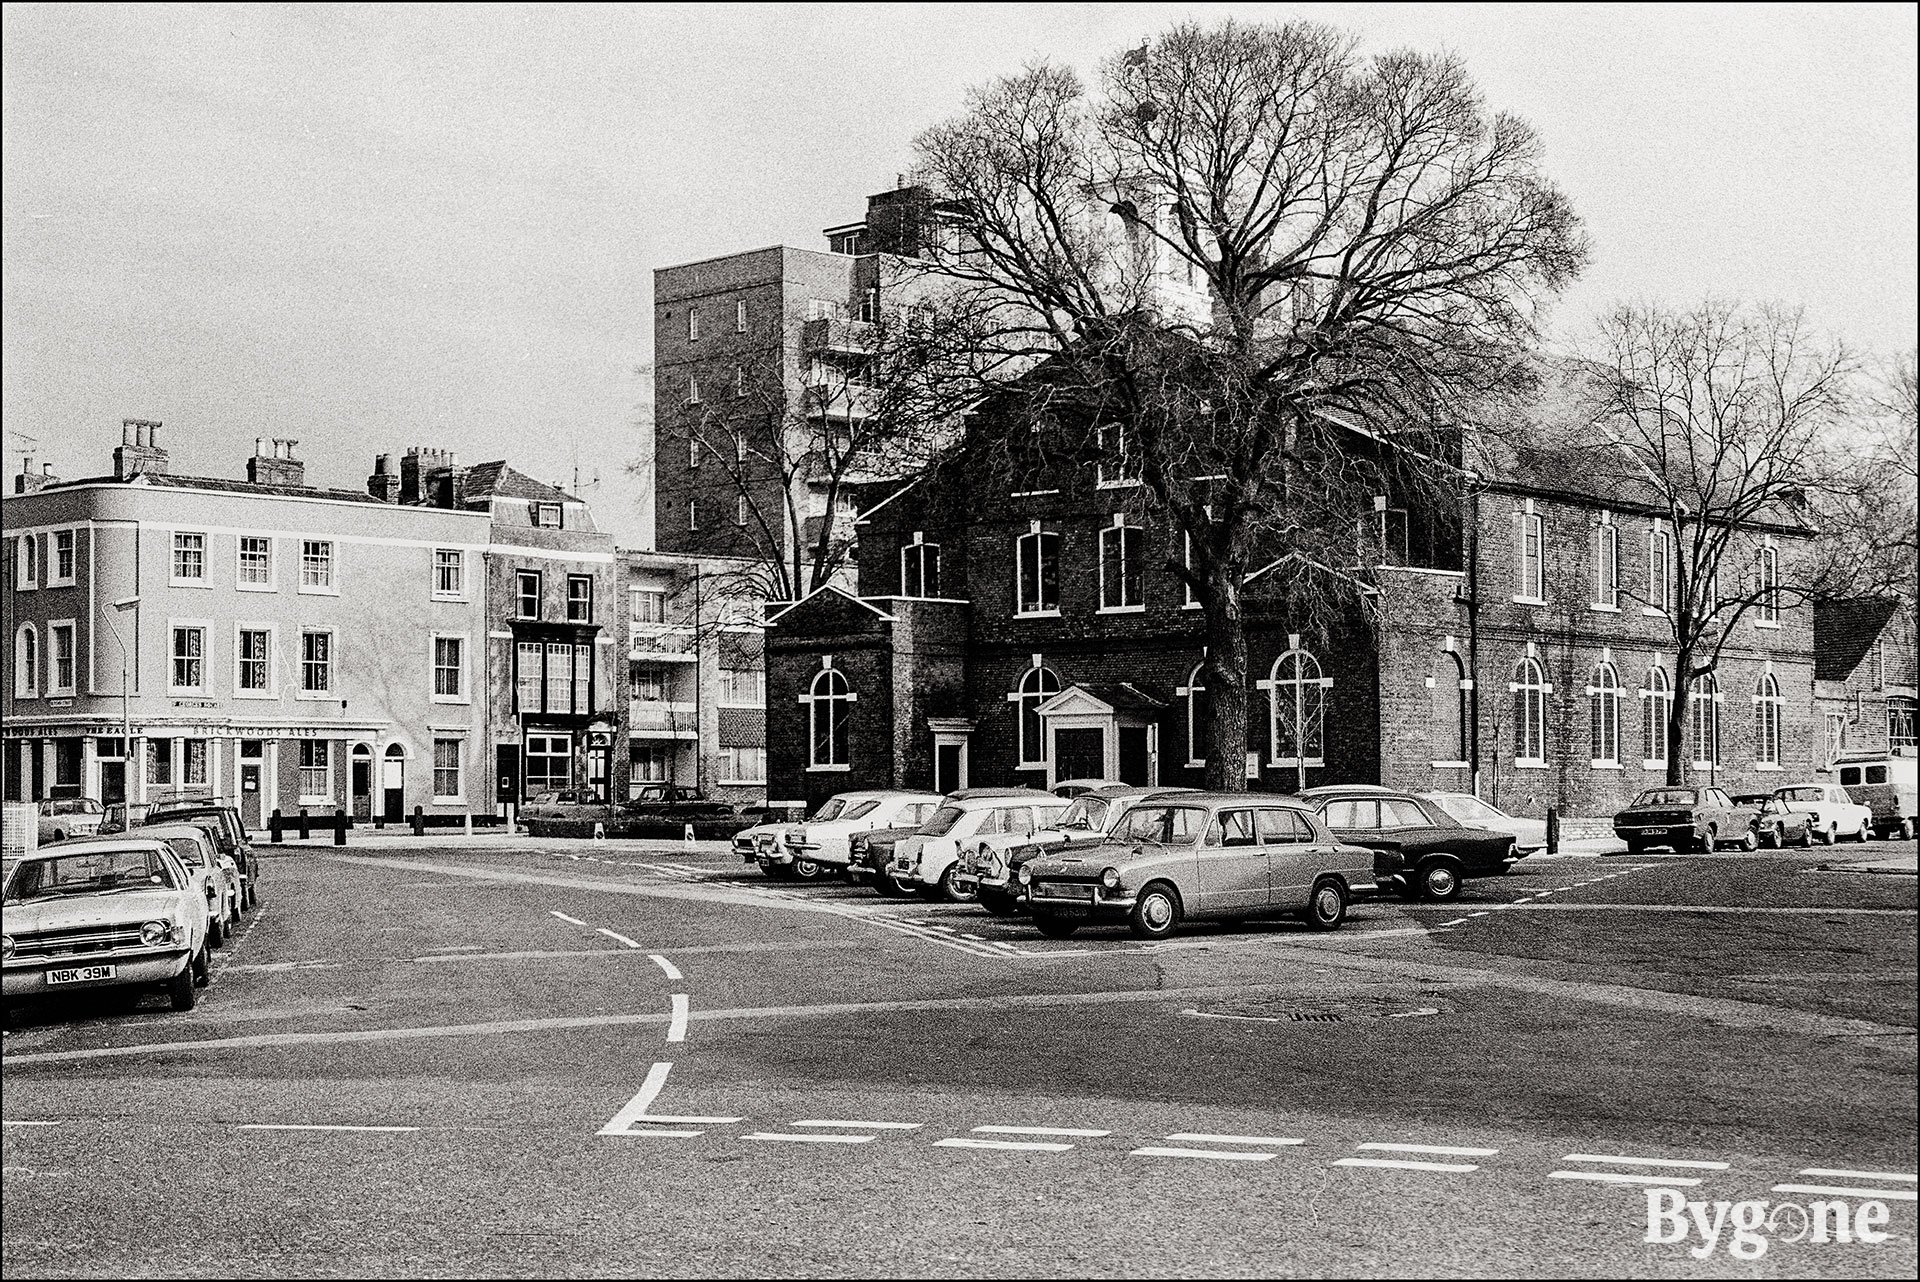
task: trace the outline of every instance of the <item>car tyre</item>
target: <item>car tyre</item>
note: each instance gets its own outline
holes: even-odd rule
[[[1644,842],[1632,840],[1625,841],[1626,853],[1631,856],[1635,856],[1643,854],[1647,847]]]
[[[1414,901],[1419,899],[1421,895],[1420,886],[1414,874],[1407,874],[1395,878],[1392,883],[1393,892],[1401,899],[1409,901]]]
[[[189,963],[166,984],[166,992],[174,1011],[189,1011],[195,1008],[197,1000],[196,983],[193,964]]]
[[[1765,846],[1770,849],[1782,849],[1787,845],[1783,825],[1774,825],[1768,829],[1765,838]]]
[[[1757,834],[1753,829],[1749,828],[1738,844],[1738,848],[1744,852],[1751,853],[1758,849],[1760,843]]]
[[[1895,830],[1895,836],[1897,840],[1904,841],[1912,840],[1914,836],[1914,828],[1913,821],[1909,818],[1901,818]]]
[[[1166,882],[1151,882],[1140,891],[1129,917],[1129,931],[1135,938],[1153,940],[1163,939],[1171,935],[1178,927],[1182,912],[1178,893]]]
[[[931,893],[937,898],[950,902],[964,902],[973,897],[960,890],[958,884],[959,865],[957,861],[945,870]]]
[[[210,913],[207,932],[207,943],[209,947],[216,949],[222,948],[226,940],[226,933],[220,918],[213,917]]]
[[[983,886],[976,893],[976,898],[980,905],[993,915],[1003,917],[1015,915],[1018,901],[1013,895],[1003,891]]]
[[[1318,931],[1336,931],[1344,922],[1348,906],[1348,898],[1345,886],[1336,878],[1328,877],[1321,880],[1315,884],[1305,918],[1310,927]]]
[[[1873,838],[1871,820],[1863,820],[1855,839],[1861,844],[1866,844]]]
[[[1829,824],[1820,837],[1821,843],[1828,846],[1836,846],[1838,839],[1837,824]]]
[[[819,879],[822,873],[822,866],[811,860],[797,859],[791,867],[792,877],[802,881],[813,881]]]
[[[1696,838],[1695,846],[1700,853],[1712,853],[1716,851],[1719,845],[1717,829],[1716,825],[1709,825],[1702,836]]]
[[[1077,920],[1050,913],[1037,913],[1034,918],[1035,926],[1044,937],[1052,939],[1063,939],[1069,937],[1076,932],[1080,924]]]
[[[1449,902],[1459,897],[1463,883],[1461,866],[1458,861],[1449,856],[1440,856],[1423,863],[1417,873],[1420,897],[1430,902]]]

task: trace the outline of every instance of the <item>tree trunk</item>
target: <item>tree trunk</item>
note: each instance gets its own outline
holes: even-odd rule
[[[1248,652],[1241,587],[1231,574],[1220,573],[1213,576],[1204,609],[1208,655],[1203,671],[1208,700],[1207,760],[1204,787],[1211,791],[1237,791],[1245,788],[1245,759],[1248,742]]]
[[[1686,766],[1688,746],[1684,735],[1690,705],[1691,685],[1690,671],[1692,651],[1690,647],[1676,651],[1673,697],[1670,701],[1667,722],[1667,742],[1666,785],[1681,786],[1686,783]]]

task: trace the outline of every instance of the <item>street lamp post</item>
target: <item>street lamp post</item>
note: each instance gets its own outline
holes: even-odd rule
[[[135,767],[132,750],[130,728],[129,673],[130,669],[128,652],[114,622],[114,613],[127,611],[137,606],[141,599],[138,594],[109,602],[109,612],[104,618],[122,656],[122,764],[123,768],[122,789],[122,805],[131,805],[133,785],[132,771]]]

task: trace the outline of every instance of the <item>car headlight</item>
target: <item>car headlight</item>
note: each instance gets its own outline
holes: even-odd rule
[[[1018,871],[1018,879],[1021,885],[1027,885],[1031,883],[1033,874],[1030,866],[1026,865],[1022,865]]]
[[[1107,890],[1114,890],[1119,884],[1119,875],[1117,869],[1107,866],[1100,875],[1100,885]]]
[[[173,923],[157,920],[144,923],[141,928],[141,938],[144,943],[151,945],[169,942],[173,936]]]
[[[0,957],[9,958],[13,957],[15,946],[11,936],[0,936]]]

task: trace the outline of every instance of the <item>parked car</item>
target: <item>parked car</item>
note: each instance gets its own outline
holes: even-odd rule
[[[1102,844],[1042,856],[1022,865],[1018,879],[1025,886],[1034,923],[1049,938],[1064,938],[1088,922],[1125,921],[1134,937],[1163,939],[1189,917],[1245,918],[1299,914],[1316,930],[1334,930],[1343,923],[1353,894],[1375,890],[1382,877],[1398,875],[1403,863],[1397,851],[1377,851],[1337,840],[1301,802],[1271,794],[1194,794],[1136,804]]]
[[[1815,839],[1831,846],[1845,836],[1864,843],[1874,835],[1874,815],[1869,807],[1854,800],[1841,784],[1810,783],[1785,786],[1775,789],[1774,795],[1790,810],[1806,814]]]
[[[1806,847],[1812,845],[1811,826],[1807,813],[1789,809],[1785,803],[1771,793],[1735,794],[1731,799],[1736,806],[1752,806],[1756,812],[1754,827],[1760,846],[1777,849],[1792,845]]]
[[[589,808],[601,815],[611,815],[614,806],[592,790],[547,790],[530,794],[518,809],[520,818],[575,818],[583,816],[583,808]]]
[[[212,948],[220,948],[241,919],[242,894],[240,877],[234,860],[217,852],[213,835],[206,828],[187,822],[162,822],[135,829],[131,835],[164,842],[179,860],[196,889],[208,905],[207,945]]]
[[[105,805],[99,835],[108,835],[124,832],[144,822],[152,806],[145,803],[116,802]]]
[[[1052,794],[1029,789],[1012,788],[999,790],[972,790],[965,799],[946,799],[914,835],[897,843],[887,869],[897,880],[915,890],[955,901],[965,897],[957,881],[960,856],[984,846],[1000,850],[1040,829],[1058,823],[1070,803]]]
[[[1750,852],[1758,847],[1757,808],[1737,805],[1723,790],[1715,787],[1676,786],[1645,789],[1612,819],[1615,832],[1631,853],[1664,845],[1679,853],[1694,851],[1710,852],[1730,843]]]
[[[104,809],[97,800],[83,797],[48,799],[38,802],[37,839],[39,843],[57,842],[80,837],[91,837],[98,834],[104,817]]]
[[[889,870],[898,843],[919,833],[921,824],[871,830],[850,835],[848,877],[856,882],[869,882],[880,895],[897,897],[912,893],[912,885],[897,878]]]
[[[748,864],[758,864],[761,848],[776,843],[789,825],[787,820],[765,822],[744,828],[733,834],[730,840],[732,852]]]
[[[1462,824],[1507,833],[1513,836],[1518,851],[1522,857],[1544,849],[1547,844],[1546,822],[1541,820],[1511,815],[1488,802],[1470,794],[1454,792],[1426,792],[1417,794],[1423,800],[1429,802]]]
[[[1097,778],[1076,778],[1057,782],[1049,789],[1055,796],[1070,800],[1075,799],[1084,794],[1099,789],[1120,786],[1116,781]]]
[[[1132,807],[1149,798],[1195,791],[1187,788],[1163,788],[1126,785],[1104,785],[1077,796],[1054,827],[1038,829],[1023,840],[1015,838],[1003,844],[986,840],[962,854],[955,877],[956,886],[963,895],[973,894],[983,906],[996,915],[1010,915],[1020,909],[1022,898],[1017,877],[1019,866],[1043,855],[1100,844]]]
[[[1834,765],[1840,783],[1853,801],[1868,807],[1872,814],[1874,831],[1881,836],[1911,841],[1920,822],[1920,758],[1863,753],[1842,755]]]
[[[897,791],[865,791],[839,794],[825,802],[813,817],[800,824],[784,826],[778,840],[760,851],[757,862],[770,875],[788,874],[809,881],[827,870],[842,871],[850,864],[850,838],[857,832],[923,823],[942,805],[943,797],[932,793]]]
[[[232,858],[241,876],[242,908],[249,911],[257,904],[261,865],[237,806],[217,800],[182,799],[154,804],[148,811],[145,823],[184,821],[197,824],[210,832],[220,853]]]
[[[1315,810],[1324,825],[1342,841],[1374,849],[1398,851],[1404,864],[1386,883],[1403,897],[1442,902],[1458,898],[1465,880],[1501,875],[1522,857],[1514,834],[1485,826],[1464,824],[1436,804],[1406,793],[1373,786],[1332,785],[1309,789],[1299,795]]]
[[[0,896],[0,971],[6,1000],[43,999],[69,993],[128,986],[164,988],[175,1010],[190,1010],[196,1003],[196,987],[206,982],[207,905],[168,846],[157,840],[124,836],[76,841],[28,853],[12,864]]]
[[[727,803],[709,798],[694,788],[664,783],[649,783],[641,786],[632,798],[621,807],[624,813],[632,816],[659,817],[682,823],[699,821],[737,818],[738,813],[735,807]]]

